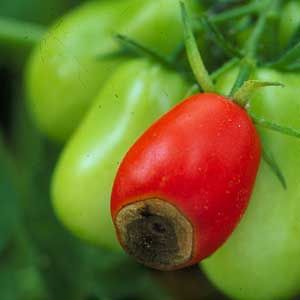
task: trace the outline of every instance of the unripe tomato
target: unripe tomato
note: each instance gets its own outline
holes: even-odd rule
[[[41,131],[54,140],[64,142],[78,125],[81,119],[105,81],[110,75],[113,70],[124,58],[114,59],[99,59],[95,57],[118,50],[118,45],[113,35],[117,33],[122,33],[157,51],[163,55],[170,55],[182,39],[182,32],[179,9],[177,0],[130,0],[116,1],[104,0],[106,1],[89,2],[71,12],[56,23],[35,50],[28,65],[27,76],[28,105],[33,117]],[[194,0],[186,0],[192,9]]]
[[[129,150],[121,164],[114,183],[111,200],[111,212],[120,242],[124,249],[139,261],[151,267],[164,270],[178,269],[195,263],[212,254],[229,236],[241,218],[248,204],[260,160],[260,141],[251,119],[241,107],[223,96],[211,93],[195,94],[182,102],[163,116],[146,131]]]
[[[287,190],[284,190],[278,180],[263,160],[261,165],[249,206],[241,222],[226,243],[213,255],[202,263],[203,268],[208,277],[215,285],[232,299],[247,300],[261,300],[292,299],[300,290],[299,282],[300,274],[300,225],[299,221],[300,213],[300,140],[267,130],[260,130],[262,135],[265,146],[272,153],[285,177],[287,184]],[[286,86],[281,89],[262,89],[253,96],[250,106],[250,110],[258,115],[282,125],[300,129],[300,120],[299,116],[300,106],[299,96],[300,92],[300,75],[288,73],[283,74],[269,69],[259,69],[253,77],[265,81],[281,82]],[[229,89],[235,77],[233,71],[223,76],[219,81],[219,87],[223,92]]]
[[[66,11],[71,6],[75,6],[75,1],[68,2],[59,0],[46,0],[42,1],[38,0],[0,0],[0,63],[5,65],[14,70],[20,70],[24,65],[32,47],[34,41],[41,37],[45,29],[41,24],[48,24]],[[17,35],[18,39],[17,42],[14,38],[10,39],[11,36]],[[33,29],[29,26],[33,26]]]
[[[179,75],[160,66],[144,60],[134,60],[122,64],[104,86],[95,100],[91,108],[65,148],[56,168],[52,184],[52,197],[55,210],[60,220],[73,232],[84,239],[96,244],[109,247],[113,249],[119,248],[110,215],[110,196],[113,180],[120,162],[129,147],[148,126],[163,113],[172,107],[178,100],[182,98],[188,89],[188,85]]]

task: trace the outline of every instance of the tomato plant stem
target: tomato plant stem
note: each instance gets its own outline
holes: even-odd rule
[[[211,33],[213,38],[218,46],[223,49],[224,52],[227,56],[232,57],[236,57],[240,58],[244,57],[240,50],[233,46],[223,35],[215,24],[207,17],[204,16],[200,19],[202,19],[203,27]]]
[[[267,0],[263,2],[265,4],[262,9],[262,12],[257,22],[253,32],[248,41],[245,48],[246,55],[251,58],[254,59],[256,58],[256,53],[258,44],[265,27],[268,14],[270,13],[270,7],[272,3],[273,5],[274,0]]]
[[[212,74],[211,72],[210,78],[211,76],[212,80],[215,80],[220,76],[226,72],[234,67],[240,60],[237,58],[232,58],[215,71]]]
[[[266,64],[266,66],[279,69],[279,70],[288,71],[294,70],[300,68],[300,64],[299,60],[300,54],[300,40],[299,42],[287,50],[276,60],[272,62]]]
[[[182,17],[184,28],[184,38],[188,59],[193,72],[196,78],[202,89],[206,92],[210,92],[214,91],[214,86],[212,81],[205,67],[200,53],[198,49],[197,45],[190,23],[184,4],[184,3],[180,2],[181,8]]]
[[[252,72],[255,67],[255,63],[256,64],[254,60],[249,58],[250,57],[245,57],[241,62],[239,70],[239,72],[231,90],[229,96],[232,97],[236,92],[243,84],[246,80],[248,80]]]
[[[209,14],[203,17],[207,18],[210,23],[216,24],[220,24],[227,21],[231,20],[234,18],[242,17],[250,14],[259,11],[261,7],[261,3],[255,2],[257,3],[253,3],[242,6],[228,10],[224,12],[220,12],[219,14],[215,15],[209,15]],[[178,58],[182,55],[185,49],[185,47],[184,42],[178,44],[178,46],[170,57],[170,61],[172,62],[176,62]],[[203,22],[202,23],[202,18],[196,17],[191,19],[192,26],[195,31],[195,32],[199,33],[204,31]],[[215,77],[218,77],[217,73]],[[119,56],[121,55],[120,53]]]
[[[233,86],[230,93],[231,98],[235,93],[243,84],[247,80],[248,80],[254,68],[257,63],[256,54],[258,44],[262,34],[266,25],[267,16],[270,11],[268,8],[272,5],[272,0],[267,0],[263,3],[264,5],[260,15],[255,27],[245,47],[245,59],[241,65],[239,73]]]
[[[118,34],[115,36],[121,45],[121,49],[113,52],[107,53],[98,57],[100,59],[105,59],[109,58],[111,59],[119,57],[129,56],[138,57],[145,57],[152,60],[160,65],[165,67],[176,72],[189,81],[194,82],[194,79],[183,71],[179,65],[175,56],[176,55],[175,51],[170,57],[166,57],[148,47],[141,44],[133,39],[121,34]]]
[[[45,28],[40,25],[32,23],[20,21],[13,19],[1,17],[0,20],[0,45],[15,45],[27,47],[32,46],[38,43],[41,39],[45,32]]]
[[[256,3],[252,3],[235,8],[221,12],[216,15],[208,14],[206,14],[206,17],[210,19],[209,20],[215,24],[221,24],[227,21],[228,21],[248,15],[260,11],[262,6],[261,2],[254,2]],[[199,17],[197,17],[192,19],[193,24],[193,28],[198,31],[203,31],[203,28],[201,20],[199,22]]]
[[[151,58],[160,64],[164,66],[169,68],[171,67],[169,61],[159,54],[153,50],[149,48],[144,46],[130,38],[126,36],[121,34],[117,34],[116,37],[125,47],[134,49],[134,51],[141,53]]]
[[[222,23],[226,21],[231,20],[248,15],[252,13],[257,12],[261,9],[262,5],[260,1],[259,1],[252,3],[242,6],[232,9],[225,11],[216,15],[209,16],[210,20],[215,23]]]

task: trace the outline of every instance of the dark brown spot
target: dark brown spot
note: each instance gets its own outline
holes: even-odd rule
[[[129,254],[134,255],[140,262],[154,265],[152,264],[166,265],[175,259],[178,253],[178,243],[174,227],[171,221],[167,218],[156,215],[141,215],[141,218],[135,220],[127,225],[126,232],[127,230],[127,238],[126,243]]]
[[[169,270],[174,269],[188,261],[192,257],[193,239],[193,229],[190,223],[181,213],[178,209],[166,201],[154,198],[139,201],[128,205],[122,208],[115,219],[115,223],[119,239],[122,245],[126,251],[140,262],[151,267],[162,270]]]

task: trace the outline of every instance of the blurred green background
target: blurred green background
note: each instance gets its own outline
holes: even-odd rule
[[[180,299],[224,299],[208,282],[196,267],[174,272],[165,273],[149,270],[136,263],[125,255],[117,255],[88,245],[75,238],[64,229],[56,219],[53,213],[49,197],[49,187],[50,177],[56,160],[61,149],[48,141],[39,134],[31,122],[24,106],[24,95],[22,83],[22,72],[31,43],[26,46],[26,39],[32,38],[30,29],[20,48],[13,42],[1,35],[5,30],[5,23],[0,23],[0,123],[1,127],[0,138],[0,300],[16,300],[77,299],[91,300]],[[0,0],[0,17],[20,21],[32,22],[38,31],[43,32],[51,22],[68,10],[84,1],[72,0]]]

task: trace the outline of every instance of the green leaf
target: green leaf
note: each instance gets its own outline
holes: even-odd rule
[[[240,6],[227,10],[216,15],[209,16],[210,19],[215,23],[221,23],[248,15],[257,12],[261,9],[262,6],[261,1],[252,2],[252,3]]]
[[[277,8],[277,1],[271,0],[264,0],[263,2],[262,0],[263,6],[260,11],[260,15],[258,20],[250,37],[245,47],[246,56],[247,56],[252,59],[256,58],[256,54],[258,46],[266,25],[268,14],[272,12],[271,6],[276,6]]]
[[[299,138],[300,138],[300,130],[289,127],[283,126],[268,120],[266,120],[263,118],[259,117],[252,112],[248,112],[254,123],[264,128],[275,131],[279,133],[287,135],[292,137]]]
[[[230,92],[229,97],[233,97],[233,96],[241,87],[244,83],[244,82],[248,80],[255,66],[255,62],[251,59],[247,57],[241,61],[240,66],[239,72],[236,79]]]
[[[20,46],[21,45],[27,47],[32,46],[38,43],[42,38],[45,33],[45,28],[40,25],[34,24],[35,23],[24,22],[13,19],[2,17],[0,17],[0,46],[7,45],[16,45]]]
[[[263,150],[262,155],[264,160],[269,166],[271,170],[277,178],[281,184],[284,189],[287,189],[287,186],[285,178],[279,166],[271,153],[266,151],[265,147],[263,147]]]
[[[43,1],[39,0],[0,0],[0,15],[3,16],[13,18],[19,20],[31,22],[35,22],[39,24],[49,24],[62,15],[66,11],[77,4],[79,4],[81,0],[64,1],[62,0],[47,0]]]
[[[224,52],[227,56],[232,57],[242,58],[243,54],[227,40],[225,38],[218,28],[215,25],[208,17],[204,16],[201,18],[202,22],[205,29],[211,33],[213,38],[217,44]]]
[[[154,278],[147,269],[137,263],[133,260],[128,258],[126,254],[117,254],[89,247],[86,251],[84,258],[84,266],[81,271],[83,280],[87,290],[86,291],[92,296],[99,299],[137,299],[150,300],[154,299],[171,300],[171,298],[166,291],[165,291],[157,285]]]
[[[291,38],[290,39],[288,43],[288,45],[287,50],[291,48],[297,44],[299,42],[300,38],[300,26],[298,26],[295,31]]]
[[[162,56],[153,50],[149,48],[144,46],[136,41],[126,36],[121,34],[118,34],[114,37],[120,42],[124,49],[130,50],[140,55],[142,54],[142,55],[152,59],[160,64],[165,66],[169,68],[174,68],[167,59]]]
[[[299,69],[300,65],[300,40],[298,43],[289,48],[276,60],[272,62],[267,64],[268,67],[276,68],[276,69],[284,71],[289,71]]]
[[[211,74],[211,76],[212,80],[216,80],[217,78],[231,69],[235,66],[240,62],[240,60],[236,58],[233,58],[231,59],[223,64],[223,65]]]
[[[14,171],[11,159],[6,149],[5,149],[1,134],[0,135],[0,209],[1,213],[0,224],[0,253],[4,250],[12,236],[17,224],[19,213],[18,207],[20,199],[18,192],[19,188],[16,183],[14,176],[15,171]]]
[[[136,51],[131,50],[124,47],[121,47],[120,49],[110,52],[105,53],[98,55],[96,55],[96,59],[99,60],[111,60],[118,59],[126,57],[137,57],[141,56],[137,54]]]

